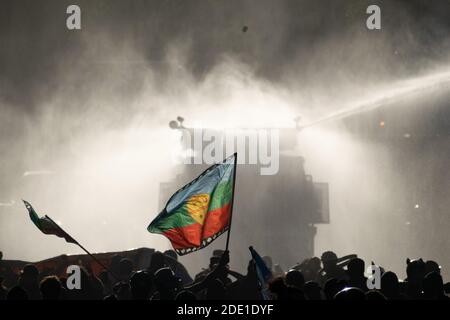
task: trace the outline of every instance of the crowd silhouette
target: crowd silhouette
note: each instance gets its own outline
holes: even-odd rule
[[[254,260],[250,260],[245,275],[229,269],[229,251],[215,250],[207,268],[192,278],[182,264],[177,261],[177,256],[173,250],[153,253],[149,266],[143,270],[137,270],[130,259],[117,255],[112,258],[108,269],[95,276],[80,266],[80,288],[67,288],[67,278],[41,274],[35,265],[27,263],[17,275],[3,265],[0,276],[0,300],[228,300],[260,300],[264,299],[281,300],[449,300],[448,295],[450,283],[444,284],[439,264],[434,261],[426,261],[422,259],[406,260],[406,279],[400,281],[395,273],[374,265],[380,272],[379,286],[372,286],[365,275],[366,267],[365,262],[354,254],[340,258],[332,251],[323,252],[321,258],[315,257],[307,259],[285,272],[279,268],[274,268],[270,256],[263,257],[264,262],[272,273],[272,278],[267,282],[258,277],[258,267]]]

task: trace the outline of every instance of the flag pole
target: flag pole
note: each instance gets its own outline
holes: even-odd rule
[[[83,251],[84,251],[98,264],[109,273],[117,280],[121,280],[111,271],[93,255],[76,240],[65,231],[54,221],[48,216],[46,216],[49,220],[57,226],[60,230],[62,232],[69,235],[75,242],[74,244],[78,245]]]
[[[228,251],[229,246],[230,234],[232,222],[233,208],[234,203],[235,187],[236,180],[237,162],[237,152],[235,152],[234,155],[234,161],[235,159],[233,174],[233,182],[232,197],[232,201],[230,211],[229,225],[228,229],[226,242],[226,246],[225,250]]]

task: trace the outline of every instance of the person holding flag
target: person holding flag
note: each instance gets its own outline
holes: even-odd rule
[[[268,286],[269,281],[271,280],[273,276],[272,273],[264,261],[255,249],[251,246],[249,248],[252,258],[255,264],[258,280],[260,284],[261,291],[262,297],[263,295],[264,300],[270,300],[271,298]]]

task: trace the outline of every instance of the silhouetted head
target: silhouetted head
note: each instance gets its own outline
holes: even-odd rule
[[[363,291],[361,289],[353,287],[347,287],[340,291],[335,295],[334,300],[343,301],[358,301],[365,300],[365,296]]]
[[[287,272],[285,278],[286,284],[289,286],[295,287],[301,289],[303,288],[305,281],[302,272],[295,270],[292,269]]]
[[[158,251],[152,254],[149,269],[153,273],[162,268],[166,267],[164,254]]]
[[[129,279],[133,271],[133,264],[131,260],[127,258],[124,258],[120,260],[119,267],[119,274],[122,279]]]
[[[39,272],[36,266],[32,264],[27,264],[23,269],[21,272],[20,278],[22,283],[25,284],[33,283],[37,283],[39,275]]]
[[[335,267],[337,263],[337,256],[334,252],[330,251],[327,251],[322,254],[321,259],[323,266],[323,268],[326,270]]]
[[[59,300],[60,298],[62,288],[61,284],[59,280],[56,276],[48,276],[43,279],[40,284],[40,290],[42,295],[42,299],[45,300]]]
[[[225,250],[218,249],[216,249],[214,250],[212,255],[217,257],[221,257],[223,255],[224,251]]]
[[[398,278],[394,272],[389,271],[384,273],[381,277],[381,291],[385,297],[386,296],[389,299],[396,299],[399,297],[400,291],[400,285],[398,279]]]
[[[320,270],[321,266],[321,262],[320,258],[316,257],[312,257],[314,258],[309,259],[307,266],[310,270],[316,273]]]
[[[169,127],[172,129],[176,129],[180,128],[179,123],[177,121],[173,120],[169,122]]]
[[[220,260],[220,256],[213,256],[210,258],[209,269],[212,270],[218,265]]]
[[[6,298],[6,300],[15,301],[19,301],[28,300],[28,296],[25,290],[19,286],[13,286],[8,292]]]
[[[135,300],[149,300],[150,294],[152,287],[152,280],[150,275],[145,271],[137,271],[131,276],[130,283],[131,297]]]
[[[179,280],[174,274],[170,268],[166,267],[159,269],[155,274],[155,285],[157,289],[160,293],[170,293],[176,291],[179,286]]]
[[[364,261],[362,259],[358,258],[353,258],[355,259],[351,259],[347,267],[347,271],[349,276],[352,278],[359,278],[364,277],[365,265]]]
[[[444,286],[442,277],[438,272],[434,271],[435,272],[428,273],[425,277],[423,281],[423,291],[426,299],[437,299],[443,296],[444,294]]]
[[[439,273],[441,272],[441,268],[438,263],[432,260],[429,260],[425,262],[425,274],[432,273],[430,272],[435,272]]]
[[[284,295],[288,294],[287,293],[287,287],[283,278],[284,277],[275,277],[269,281],[269,291],[278,299],[282,299]]]
[[[323,289],[325,296],[327,300],[332,300],[334,297],[342,288],[340,288],[338,284],[338,280],[334,278],[330,278],[332,279],[327,280],[325,284]]]
[[[414,284],[418,283],[421,283],[425,275],[425,264],[423,260],[421,259],[411,260],[407,259],[407,267],[406,271],[408,280],[408,283]]]
[[[169,257],[177,261],[178,260],[178,256],[176,252],[173,250],[166,250],[165,252],[164,250],[164,255]]]
[[[303,291],[305,295],[308,300],[320,300],[322,299],[321,294],[321,289],[318,283],[313,281],[307,281],[304,286]]]

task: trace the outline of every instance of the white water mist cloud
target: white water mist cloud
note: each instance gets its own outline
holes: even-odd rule
[[[427,33],[418,33],[414,18],[401,9],[404,32],[369,34],[359,22],[358,10],[365,4],[342,9],[343,13],[358,19],[350,25],[342,25],[342,18],[332,19],[330,12],[341,12],[302,1],[300,11],[272,4],[256,11],[251,2],[223,29],[225,17],[218,9],[211,25],[200,25],[203,12],[193,10],[184,22],[195,29],[173,35],[162,15],[159,28],[135,35],[127,29],[116,28],[116,21],[99,23],[99,28],[89,32],[97,23],[91,22],[75,40],[76,50],[56,54],[51,69],[55,73],[30,75],[35,84],[30,91],[17,89],[16,95],[29,97],[34,107],[17,105],[5,98],[1,100],[0,128],[3,171],[0,183],[5,200],[25,198],[31,201],[38,211],[59,220],[84,245],[94,251],[117,250],[143,246],[168,248],[168,242],[160,236],[150,234],[144,229],[158,211],[159,182],[171,180],[176,172],[170,159],[175,142],[168,138],[172,133],[166,124],[179,115],[185,117],[187,125],[211,127],[289,127],[294,125],[294,117],[300,115],[306,123],[373,97],[402,79],[408,79],[449,65],[441,53],[434,49],[437,59],[421,53],[419,61],[407,54],[421,44],[418,39]],[[331,183],[332,225],[320,227],[317,239],[317,250],[334,249],[343,255],[355,249],[374,250],[387,261],[390,256],[379,253],[384,247],[371,241],[396,230],[381,229],[383,234],[372,234],[360,226],[378,219],[379,197],[373,191],[383,190],[383,183],[391,179],[400,190],[406,183],[402,176],[392,176],[390,151],[383,146],[368,144],[348,135],[343,126],[335,128],[319,128],[301,133],[299,151],[306,159],[306,169],[317,180]],[[13,211],[2,207],[0,241],[5,257],[35,260],[58,254],[78,251],[60,240],[42,235],[30,222],[23,207],[15,206]],[[37,168],[56,172],[50,176],[21,175]],[[205,72],[200,76],[192,70],[195,63],[204,65]],[[198,39],[209,38],[211,29],[215,41],[198,44]],[[250,26],[244,38],[240,32],[243,21]],[[1,87],[12,93],[14,85],[7,83]],[[16,242],[17,230],[21,230],[22,240]],[[14,44],[14,37],[10,34],[7,44]],[[256,226],[254,232],[263,231],[265,226]],[[336,1],[329,1],[328,5],[339,6]],[[384,194],[384,202],[393,199]],[[442,41],[444,50],[449,37]],[[153,39],[164,39],[162,45]],[[211,57],[201,50],[216,54]],[[161,53],[154,57],[153,49]]]

